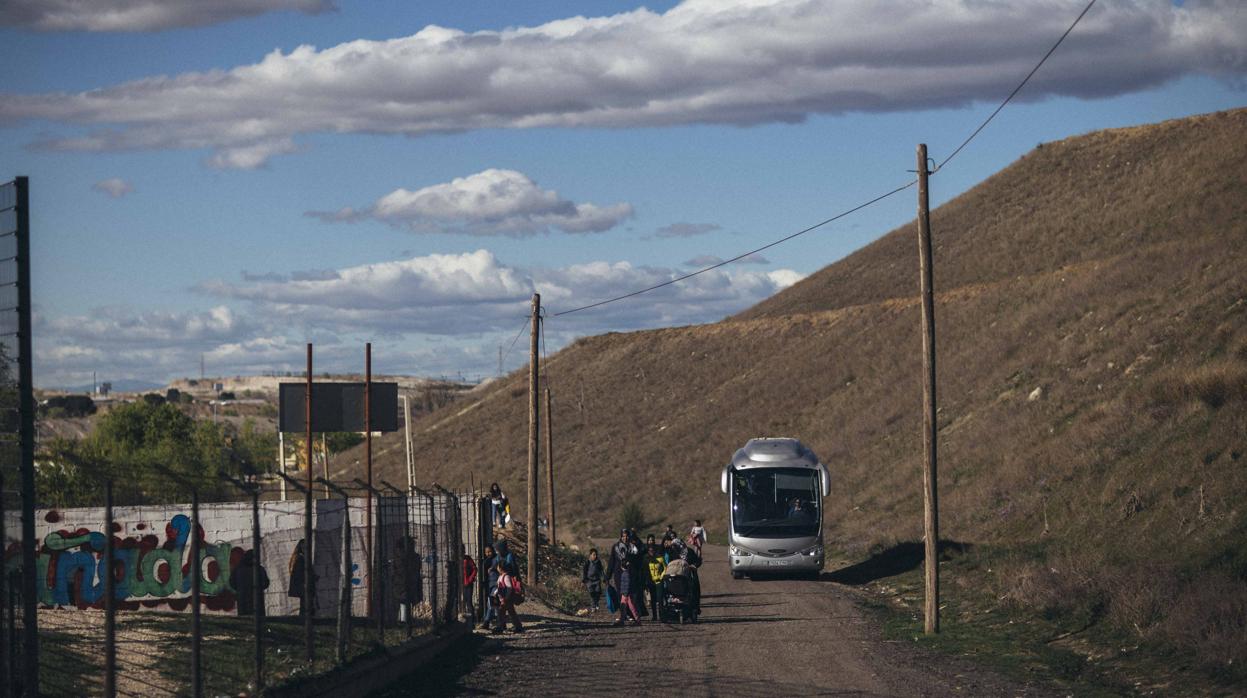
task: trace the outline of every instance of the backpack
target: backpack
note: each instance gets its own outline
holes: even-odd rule
[[[525,599],[523,587],[518,576],[511,575],[511,592],[510,597],[513,604],[518,605],[523,603]]]

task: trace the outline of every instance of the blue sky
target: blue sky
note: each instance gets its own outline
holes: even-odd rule
[[[830,216],[907,180],[918,141],[941,159],[985,117],[1082,9],[1082,2],[927,3],[789,0],[632,4],[623,2],[427,3],[302,0],[221,0],[212,16],[190,0],[101,0],[84,10],[71,3],[19,1],[0,11],[0,56],[10,68],[0,80],[0,174],[31,176],[37,384],[48,386],[89,383],[92,369],[105,379],[160,380],[197,373],[201,353],[214,374],[300,369],[303,341],[317,342],[318,370],[359,370],[363,341],[374,341],[375,366],[382,372],[488,375],[496,371],[497,347],[513,338],[535,288],[554,312],[666,279],[714,257],[727,258]],[[1232,2],[1132,3],[1101,0],[1022,95],[931,184],[936,205],[965,190],[1040,143],[1101,128],[1150,122],[1244,105],[1247,11]],[[914,197],[906,193],[811,234],[676,288],[548,322],[551,349],[583,334],[716,320],[751,305],[912,218]],[[524,362],[518,351],[509,355],[508,370]]]

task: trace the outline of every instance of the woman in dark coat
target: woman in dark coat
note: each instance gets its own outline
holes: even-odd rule
[[[289,578],[288,597],[299,598],[299,615],[303,615],[309,612],[315,613],[316,583],[317,579],[314,569],[309,571],[309,567],[306,563],[305,541],[301,538],[297,543],[289,563]],[[305,574],[311,574],[312,599],[304,599],[305,583]]]
[[[238,566],[231,571],[230,578],[230,585],[235,591],[237,614],[241,616],[251,615],[256,609],[254,601],[255,586],[254,581],[255,569],[257,565],[254,551],[248,549],[243,555]],[[261,593],[271,585],[266,571],[261,564],[259,568],[260,582]],[[262,601],[258,611],[263,615],[264,609]]]
[[[408,618],[416,605],[423,601],[422,558],[416,549],[414,538],[405,535],[397,541],[397,571],[396,578],[397,586],[396,595],[400,603],[407,606]]]

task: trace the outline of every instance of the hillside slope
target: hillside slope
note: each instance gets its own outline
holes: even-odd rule
[[[1043,145],[935,212],[942,537],[1016,552],[1016,559],[979,581],[999,597],[1047,608],[1086,598],[1121,627],[1187,638],[1205,662],[1244,661],[1247,635],[1247,467],[1247,156],[1247,109],[1094,134]],[[748,437],[794,435],[812,446],[832,470],[834,491],[825,512],[829,542],[851,557],[921,535],[920,347],[915,234],[908,225],[742,314],[719,324],[587,337],[558,353],[544,367],[553,392],[561,530],[600,534],[610,531],[624,502],[636,499],[657,522],[683,528],[696,516],[721,536],[728,506],[718,490],[719,468]],[[499,481],[523,513],[526,434],[526,376],[520,372],[420,424],[413,440],[421,479],[453,485]],[[401,437],[395,436],[377,463],[391,482],[403,474]],[[1155,608],[1187,609],[1181,623]]]

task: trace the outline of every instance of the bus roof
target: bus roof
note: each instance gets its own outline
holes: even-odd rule
[[[732,459],[731,465],[738,469],[767,467],[806,468],[819,468],[819,460],[812,450],[794,438],[757,438],[749,440],[744,447],[737,450]]]

